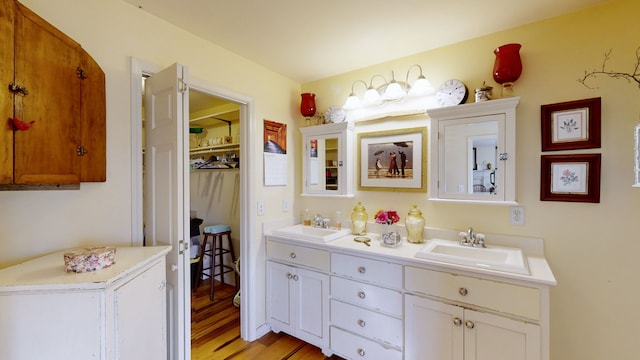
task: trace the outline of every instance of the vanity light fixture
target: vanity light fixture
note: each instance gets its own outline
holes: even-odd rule
[[[352,89],[350,94],[342,108],[346,110],[351,110],[356,109],[362,107],[362,103],[358,97],[355,93],[354,88],[357,83],[363,83],[366,88],[367,84],[364,81],[360,80],[356,80],[352,85]]]
[[[421,96],[430,94],[434,92],[435,90],[431,84],[426,78],[423,74],[422,66],[415,64],[408,69],[405,83],[409,85],[409,74],[412,68],[417,67],[421,73],[417,79],[413,84],[408,93],[408,96]]]
[[[352,85],[352,90],[343,107],[346,110],[352,110],[367,107],[372,107],[380,105],[387,101],[396,101],[401,100],[407,96],[414,97],[429,95],[435,91],[430,83],[423,74],[423,70],[420,65],[416,64],[410,66],[407,72],[406,79],[404,83],[402,81],[398,82],[395,79],[395,74],[392,70],[392,78],[389,82],[381,75],[377,74],[372,77],[362,100],[355,94],[354,88],[357,83],[363,83],[366,87],[367,85],[363,80],[356,80]],[[418,67],[420,74],[413,84],[409,86],[409,75],[413,67]],[[384,80],[384,84],[377,88],[373,88],[373,82],[376,77],[380,77]]]

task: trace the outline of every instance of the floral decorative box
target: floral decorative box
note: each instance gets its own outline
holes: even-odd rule
[[[75,249],[64,253],[65,269],[66,272],[84,273],[104,269],[112,265],[115,261],[116,247],[91,247],[89,248],[85,248]]]

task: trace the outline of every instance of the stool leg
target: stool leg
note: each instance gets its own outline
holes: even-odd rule
[[[229,245],[229,252],[231,256],[232,260],[233,266],[235,266],[235,262],[237,261],[231,237],[230,238],[230,233],[227,233],[227,238]],[[239,277],[238,273],[237,273],[234,268],[235,283],[235,287],[237,291],[239,288]]]
[[[214,301],[214,280],[215,274],[216,260],[215,262],[216,254],[216,249],[218,249],[217,242],[218,242],[219,234],[213,234],[211,253],[211,259],[210,282],[210,301]]]

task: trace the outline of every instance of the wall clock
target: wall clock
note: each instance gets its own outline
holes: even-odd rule
[[[446,81],[442,84],[438,90],[437,95],[437,99],[438,103],[442,106],[449,106],[458,105],[463,103],[467,100],[468,96],[468,90],[465,84],[457,79],[451,79]]]

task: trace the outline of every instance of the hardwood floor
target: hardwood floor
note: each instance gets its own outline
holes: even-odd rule
[[[246,342],[240,338],[240,310],[232,305],[232,300],[236,289],[232,286],[215,283],[215,297],[212,303],[209,298],[209,286],[207,281],[199,287],[196,291],[192,291],[191,305],[192,321],[192,330],[191,359],[196,360],[238,360],[242,359],[279,360],[318,360],[322,359],[331,360],[341,360],[342,358],[335,356],[325,357],[319,348],[283,333],[277,334],[271,332],[254,342]]]

